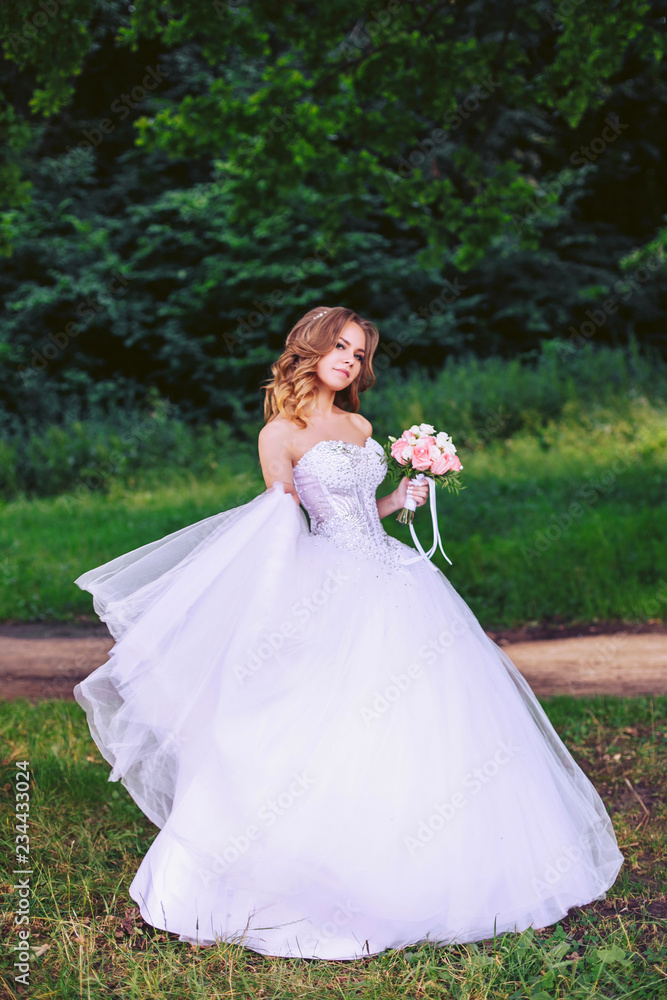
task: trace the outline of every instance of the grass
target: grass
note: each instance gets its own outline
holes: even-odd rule
[[[158,476],[139,485],[112,484],[109,493],[91,491],[82,497],[69,495],[38,500],[20,499],[0,507],[0,583],[3,593],[0,603],[0,619],[32,620],[41,619],[68,620],[91,611],[91,600],[74,586],[73,579],[88,567],[224,509],[246,502],[263,489],[259,477],[248,472],[224,475],[224,470],[216,478],[196,480],[178,476],[170,482],[160,482]]]
[[[641,397],[628,398],[613,407],[566,401],[558,418],[524,427],[511,436],[481,442],[460,451],[467,489],[457,497],[440,491],[438,505],[443,544],[454,565],[449,567],[440,556],[437,562],[486,628],[504,628],[531,622],[649,621],[664,618],[667,595],[667,406]],[[150,469],[125,481],[111,480],[106,487],[35,500],[23,497],[0,504],[0,620],[67,620],[92,614],[90,597],[74,587],[73,580],[86,569],[209,515],[245,503],[264,488],[257,463],[246,457],[232,469],[221,461],[204,474]],[[390,516],[382,522],[390,534],[410,543],[408,531]],[[430,545],[428,513],[420,509],[415,524],[421,539]],[[425,415],[412,400],[407,420],[422,420]],[[374,435],[381,440],[387,428],[375,424]]]
[[[412,1000],[427,998],[546,1000],[603,998],[661,1000],[667,987],[667,897],[665,893],[667,839],[667,697],[620,699],[605,696],[578,699],[562,696],[541,701],[570,751],[597,787],[611,815],[625,862],[606,899],[573,909],[558,925],[466,945],[413,947],[347,963],[263,957],[232,943],[200,950],[144,923],[128,894],[129,884],[156,831],[120,784],[108,784],[109,769],[92,743],[83,714],[75,703],[46,700],[33,705],[22,699],[0,705],[1,783],[10,794],[16,761],[28,759],[33,777],[31,792],[32,936],[33,956],[29,991],[15,987],[10,946],[15,942],[13,876],[2,876],[5,907],[2,929],[5,940],[0,975],[7,999],[25,995],[56,1000],[73,997],[172,1000],[187,998],[374,998]],[[1,829],[5,859],[13,856],[14,833],[10,815]]]

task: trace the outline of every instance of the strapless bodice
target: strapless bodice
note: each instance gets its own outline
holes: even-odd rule
[[[341,548],[362,552],[394,569],[403,568],[405,546],[385,533],[378,513],[375,495],[378,487],[386,476],[386,457],[382,446],[370,436],[363,446],[340,440],[324,440],[317,443],[306,452],[295,466],[293,472],[294,484],[300,499],[310,518],[312,535],[325,537]]]

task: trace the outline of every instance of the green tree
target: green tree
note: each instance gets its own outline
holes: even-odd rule
[[[349,1],[323,5],[139,0],[130,16],[125,2],[43,3],[12,3],[0,8],[4,57],[0,70],[7,136],[5,236],[14,250],[0,273],[0,294],[6,306],[0,328],[0,393],[7,419],[27,412],[52,421],[67,408],[132,401],[155,387],[197,417],[222,416],[239,424],[257,408],[259,383],[298,314],[316,303],[350,303],[379,322],[382,336],[377,368],[440,367],[452,351],[531,355],[545,338],[561,339],[564,358],[595,316],[604,316],[592,338],[623,343],[631,335],[663,345],[667,284],[663,266],[642,281],[641,256],[660,257],[667,194],[660,182],[667,153],[661,110],[667,102],[662,56],[664,3],[476,3],[389,3],[370,12]],[[631,284],[618,291],[626,259]]]

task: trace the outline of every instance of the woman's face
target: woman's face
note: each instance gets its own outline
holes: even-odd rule
[[[359,375],[365,353],[365,335],[362,329],[354,322],[350,322],[342,331],[337,342],[331,351],[320,358],[316,370],[316,374],[321,382],[328,388],[338,391],[351,384]]]

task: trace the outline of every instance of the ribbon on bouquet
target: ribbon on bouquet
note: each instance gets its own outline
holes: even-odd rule
[[[402,560],[404,564],[410,564],[421,560],[425,558],[430,560],[438,547],[447,561],[451,565],[453,564],[445,552],[442,544],[438,525],[436,503],[436,484],[433,478],[420,473],[413,480],[421,482],[426,478],[429,486],[429,502],[431,514],[433,535],[433,543],[428,551],[424,550],[416,534],[413,523],[410,522],[409,527],[414,544],[420,554],[414,558]],[[404,505],[409,509],[416,510],[416,503],[409,497]],[[433,571],[437,571],[438,567],[432,564]]]

